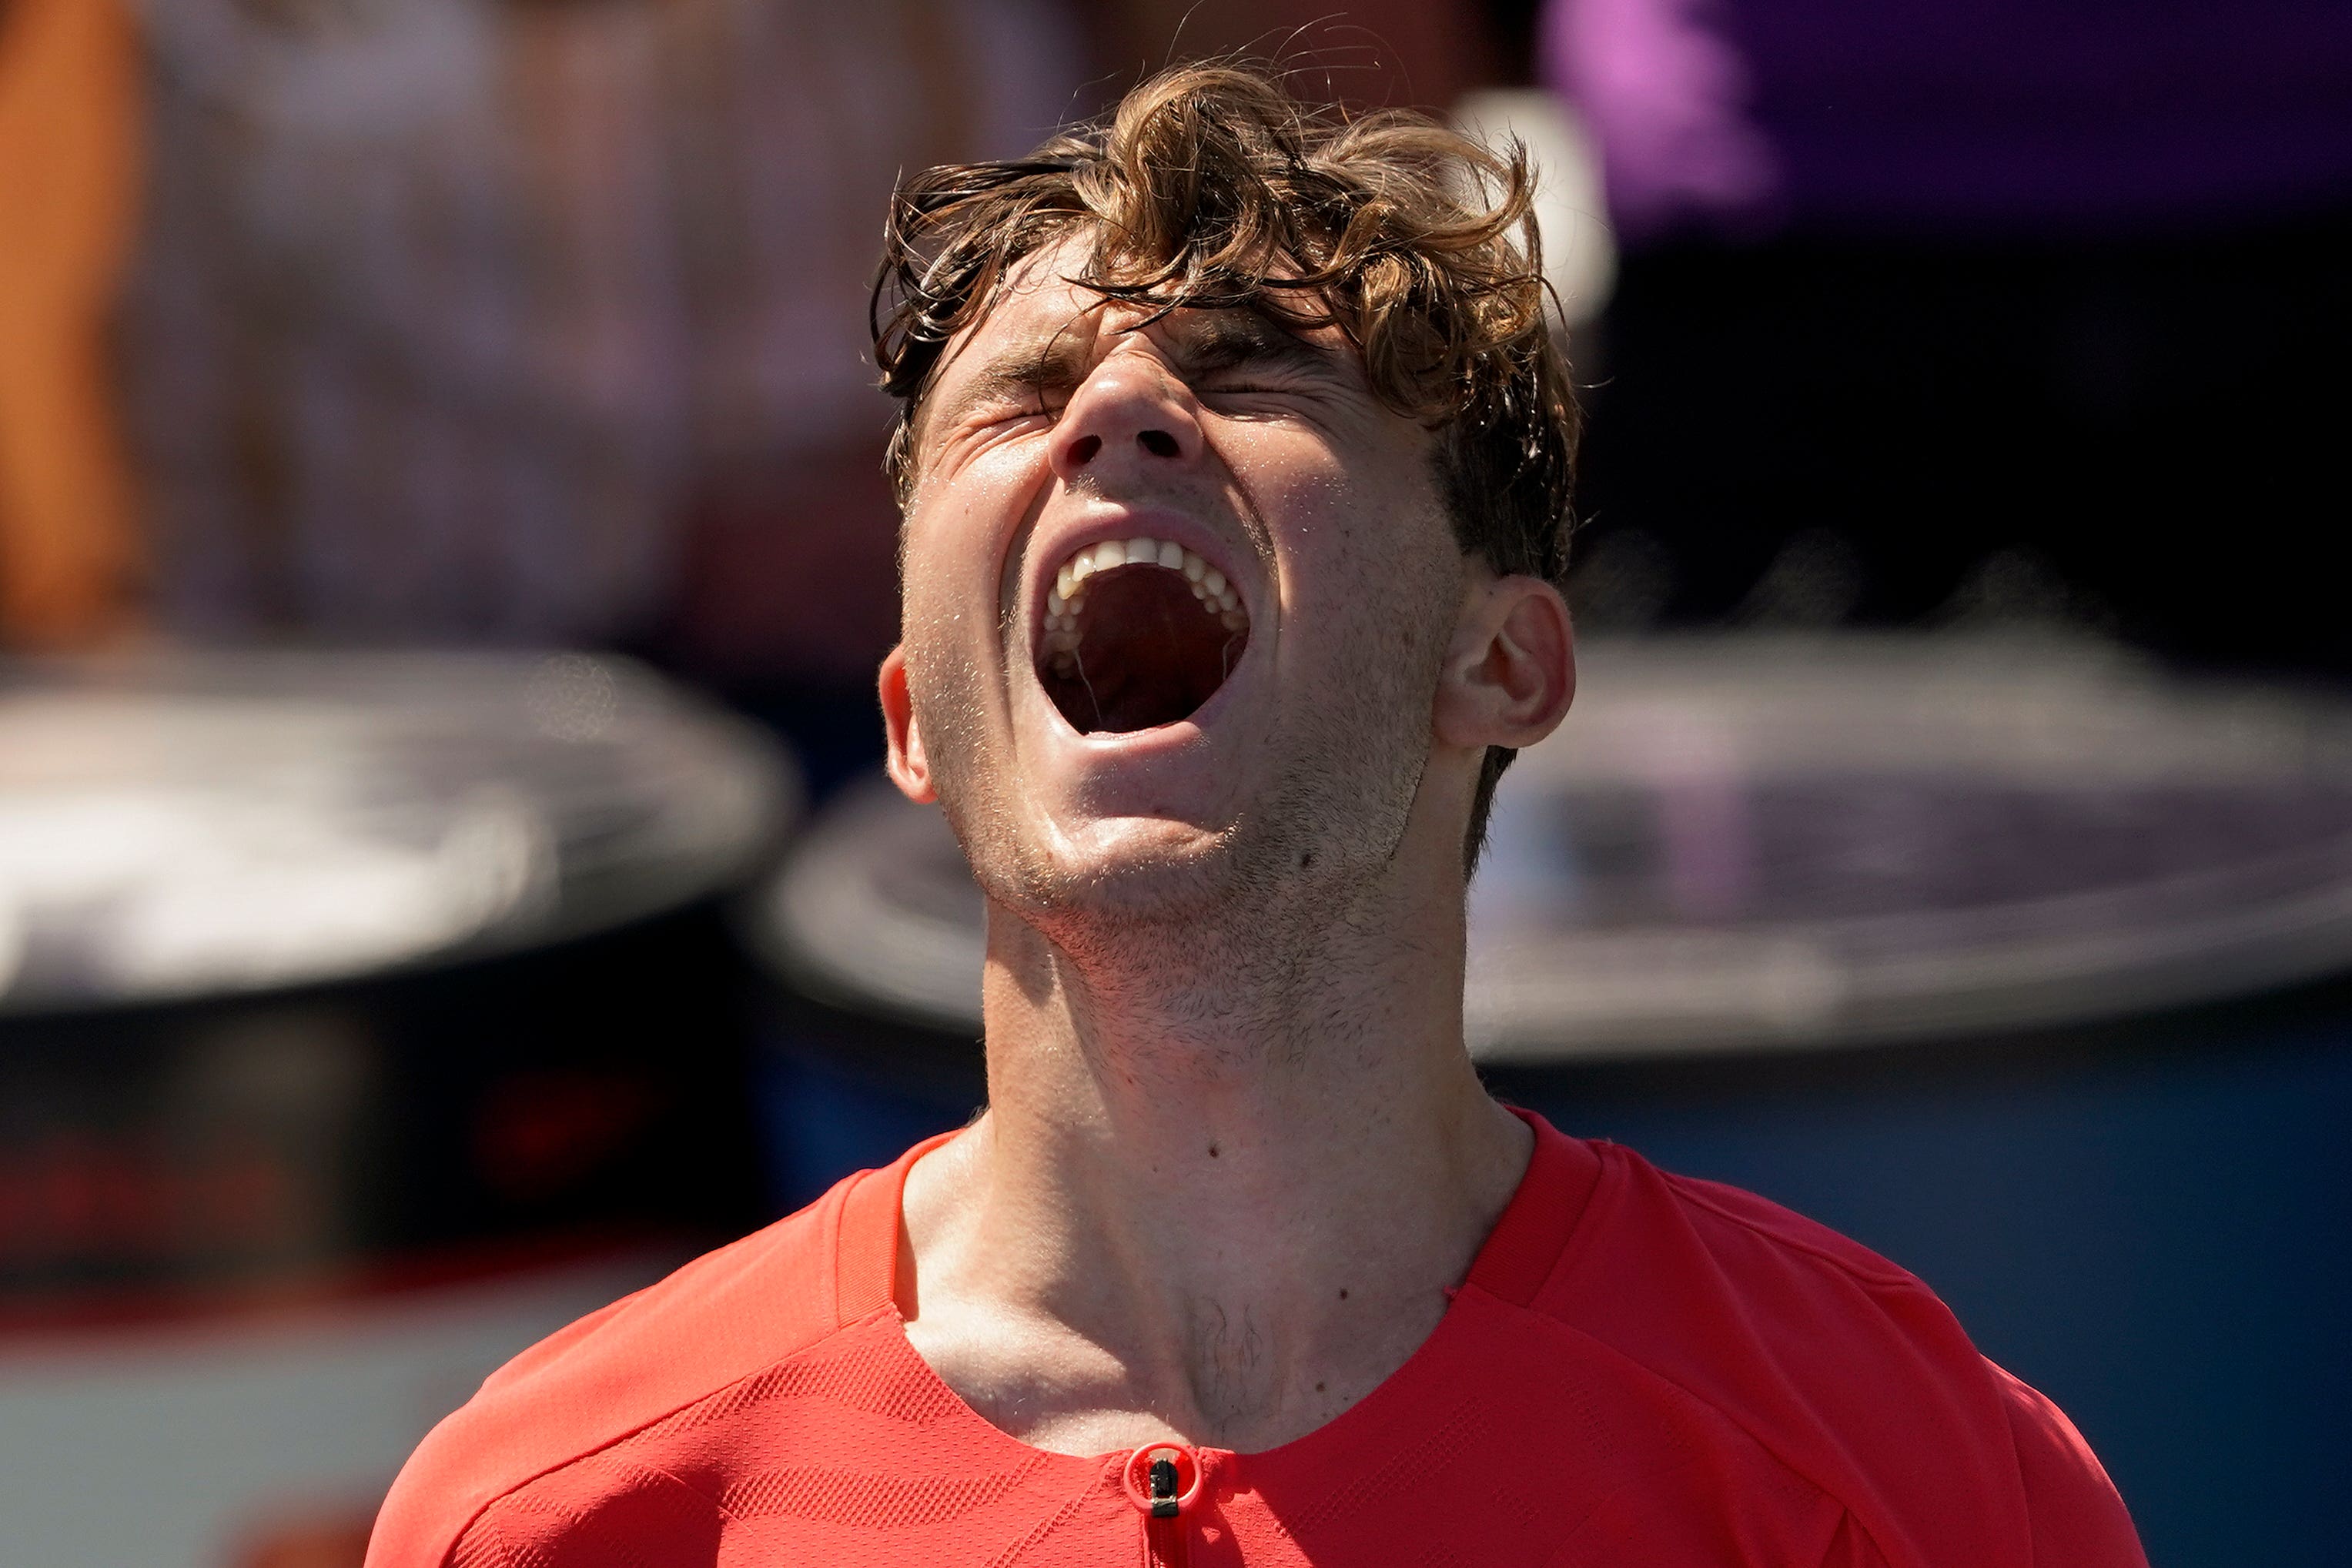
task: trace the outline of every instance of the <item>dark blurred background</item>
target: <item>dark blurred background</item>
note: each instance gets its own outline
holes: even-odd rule
[[[979,1101],[977,899],[937,819],[877,792],[873,668],[896,634],[895,528],[865,316],[885,200],[899,170],[1019,152],[1171,59],[1242,49],[1283,59],[1310,96],[1428,109],[1535,153],[1549,273],[1590,417],[1570,597],[1592,653],[1577,716],[1511,776],[1474,905],[1473,1037],[1496,1090],[1577,1131],[1791,1202],[1922,1273],[1996,1357],[2064,1405],[2110,1465],[2158,1563],[2352,1563],[2334,1428],[2351,1393],[2352,626],[2330,587],[2352,330],[2352,11],[2319,0],[1939,5],[1911,0],[1382,0],[1341,7],[1240,0],[0,0],[0,1531],[26,1563],[350,1568],[399,1459],[492,1366],[543,1333],[970,1113]]]

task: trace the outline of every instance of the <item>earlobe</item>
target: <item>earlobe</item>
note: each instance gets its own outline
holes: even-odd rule
[[[903,644],[894,647],[883,661],[878,676],[878,691],[887,741],[887,770],[893,782],[911,800],[925,804],[937,800],[917,722],[913,715],[905,665],[905,650]]]
[[[1490,577],[1481,573],[1467,593],[1441,681],[1434,717],[1440,740],[1467,748],[1531,746],[1549,734],[1565,716],[1574,694],[1575,675],[1572,630],[1565,601],[1551,584],[1528,576]]]

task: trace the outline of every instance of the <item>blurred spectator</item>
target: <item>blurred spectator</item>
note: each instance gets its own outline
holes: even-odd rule
[[[1431,4],[1428,0],[1362,0],[1342,5],[1316,4],[1314,0],[1115,0],[1082,6],[1080,13],[1097,72],[1087,111],[1108,107],[1143,75],[1176,59],[1239,52],[1281,60],[1294,70],[1294,91],[1324,95],[1360,107],[1451,108],[1465,93],[1506,75],[1507,49],[1499,46],[1495,18],[1503,5]]]
[[[136,165],[134,44],[127,20],[113,0],[9,0],[0,5],[0,643],[49,646],[100,641],[127,626],[139,554],[106,363],[108,325],[129,235]]]
[[[866,671],[891,638],[894,517],[877,469],[882,409],[863,361],[865,293],[884,200],[898,168],[1022,149],[1063,113],[1078,75],[1051,0],[880,0],[852,7],[798,0],[150,0],[152,193],[131,297],[129,376],[160,564],[159,611],[191,635],[605,641],[677,624],[688,656],[820,677]]]
[[[1589,618],[1795,624],[2004,619],[2112,627],[2187,654],[2352,667],[2352,628],[2306,569],[2311,497],[2333,492],[2352,330],[2352,11],[2315,0],[2024,3],[1967,7],[1841,0],[1550,0],[1540,34],[1543,74],[1574,99],[1600,141],[1612,213],[1630,256],[1612,317],[1587,464]]]
[[[1358,103],[1449,103],[1496,70],[1484,14],[1386,0],[1339,15],[1307,5],[1141,0],[1065,10],[1060,0],[885,0],[854,10],[793,0],[143,0],[132,32],[110,3],[16,0],[1,68],[10,144],[57,148],[58,156],[11,162],[0,208],[49,213],[6,265],[38,269],[8,290],[11,353],[0,408],[0,601],[15,635],[85,639],[129,604],[136,556],[123,465],[109,448],[108,371],[120,368],[161,626],[186,638],[634,643],[739,685],[862,690],[895,630],[894,512],[877,465],[884,409],[863,359],[865,292],[882,204],[899,168],[1013,152],[1165,57],[1240,48],[1283,54]],[[102,356],[127,244],[119,368]],[[144,132],[144,202],[131,177]]]

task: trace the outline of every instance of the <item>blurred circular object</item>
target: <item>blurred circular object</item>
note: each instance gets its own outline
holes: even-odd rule
[[[980,985],[985,948],[984,904],[959,843],[938,808],[910,803],[887,779],[877,778],[848,787],[820,814],[782,870],[757,890],[744,926],[754,947],[800,991],[849,1009],[974,1035],[981,1025]]]
[[[0,664],[0,1013],[85,1009],[307,985],[582,938],[682,906],[747,873],[794,810],[799,789],[790,763],[765,737],[625,661],[581,654],[333,653],[306,651]]]
[[[178,1311],[257,1289],[282,1290],[394,1259],[710,1236],[757,1217],[754,1154],[743,1098],[745,969],[719,915],[720,901],[761,871],[798,808],[797,770],[766,735],[625,660],[572,653],[276,651],[0,663],[0,1324]]]
[[[1487,860],[1473,892],[1468,1021],[1475,1053],[1492,1061],[1831,1047],[2079,1023],[2226,998],[2329,975],[2352,963],[2352,708],[2277,688],[2173,677],[2106,646],[2056,640],[1845,636],[1688,639],[1597,648],[1584,655],[1579,703],[1561,732],[1523,756],[1499,791]]]

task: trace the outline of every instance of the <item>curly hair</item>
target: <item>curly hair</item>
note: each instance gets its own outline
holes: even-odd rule
[[[1023,259],[1083,231],[1092,245],[1072,283],[1157,317],[1180,308],[1249,309],[1295,332],[1334,326],[1359,351],[1376,399],[1435,433],[1436,479],[1460,547],[1498,572],[1563,580],[1571,524],[1570,490],[1580,418],[1562,355],[1550,329],[1532,204],[1535,180],[1521,146],[1494,152],[1421,114],[1392,110],[1357,116],[1296,99],[1269,68],[1232,62],[1176,67],[1140,84],[1106,118],[1063,131],[1024,159],[937,167],[903,180],[893,197],[870,315],[883,388],[900,401],[887,461],[903,504],[912,489],[917,424],[933,373],[952,339],[990,309]],[[1496,785],[1514,753],[1498,746],[1485,757],[1465,843],[1465,867],[1475,866]]]

